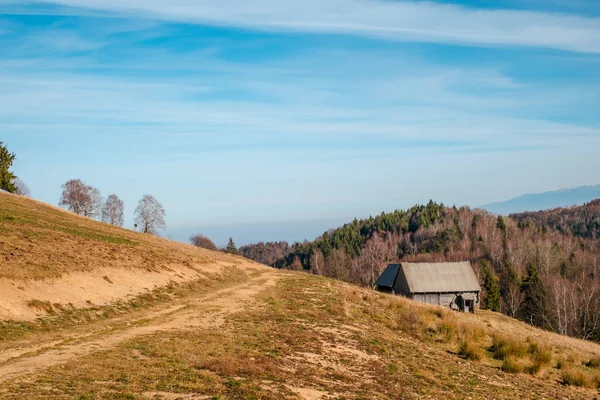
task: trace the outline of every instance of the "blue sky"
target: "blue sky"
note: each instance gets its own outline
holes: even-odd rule
[[[156,196],[167,209],[168,236],[182,241],[194,231],[203,231],[221,244],[230,235],[240,243],[262,240],[313,238],[326,229],[348,220],[435,199],[450,204],[477,205],[526,193],[600,183],[600,2],[593,0],[448,1],[352,0],[220,0],[67,0],[34,2],[0,0],[0,139],[19,155],[14,170],[30,187],[35,198],[57,204],[61,184],[75,176],[101,189],[104,195],[115,193],[125,200],[128,226],[138,199],[147,192]]]

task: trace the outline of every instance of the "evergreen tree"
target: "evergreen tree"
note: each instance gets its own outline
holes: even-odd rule
[[[481,269],[484,279],[484,288],[486,293],[485,298],[485,307],[490,310],[496,312],[500,311],[500,287],[496,277],[490,268],[488,262],[484,260],[481,264]]]
[[[509,264],[506,268],[508,278],[508,282],[514,284],[521,285],[521,281],[517,272],[513,266]]]
[[[525,275],[521,281],[521,290],[525,296],[522,309],[521,307],[521,319],[522,319],[534,325],[543,326],[545,323],[544,317],[546,313],[546,308],[547,306],[545,289],[540,278],[538,267],[532,263],[527,266]]]
[[[228,244],[225,251],[226,253],[238,255],[238,252],[237,248],[232,238],[230,236]]]
[[[502,216],[498,216],[497,221],[497,228],[499,228],[504,234],[506,231],[506,225],[504,220]]]
[[[9,152],[6,146],[0,141],[0,189],[13,193],[17,190],[17,188],[14,183],[16,177],[10,170],[14,161],[17,156],[13,153]]]
[[[535,264],[531,263],[527,267],[525,275],[522,279],[521,286],[521,290],[525,292],[529,290],[537,284],[539,279],[539,270]]]

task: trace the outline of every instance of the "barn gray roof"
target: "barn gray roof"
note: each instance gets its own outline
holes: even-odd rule
[[[481,290],[478,280],[469,262],[428,263],[408,263],[404,262],[400,264],[406,279],[410,293],[432,293],[455,292],[472,292]]]
[[[394,288],[394,287],[400,266],[399,264],[390,264],[383,272],[378,279],[375,284],[380,287]]]

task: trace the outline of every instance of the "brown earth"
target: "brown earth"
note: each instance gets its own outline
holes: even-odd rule
[[[265,268],[258,274],[243,283],[217,290],[207,295],[193,296],[173,302],[140,315],[130,315],[114,321],[84,330],[61,335],[59,339],[49,336],[15,343],[9,348],[5,348],[0,354],[0,384],[11,377],[33,373],[51,366],[63,364],[75,358],[105,349],[111,348],[133,338],[161,331],[182,330],[200,328],[217,328],[222,326],[226,317],[243,309],[255,294],[273,285],[278,275]]]

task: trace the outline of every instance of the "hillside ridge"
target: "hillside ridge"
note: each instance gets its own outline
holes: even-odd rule
[[[224,399],[417,399],[424,398],[475,399],[554,398],[589,399],[597,396],[600,383],[600,345],[540,330],[495,312],[480,310],[475,315],[455,312],[311,274],[274,269],[237,257],[203,250],[79,218],[23,198],[0,194],[0,283],[11,282],[19,292],[31,285],[52,285],[57,296],[71,296],[70,291],[82,286],[84,277],[95,277],[90,287],[124,285],[115,273],[120,269],[136,277],[166,275],[169,282],[114,301],[77,307],[59,301],[43,300],[41,286],[31,286],[38,297],[28,302],[27,307],[38,310],[35,320],[0,321],[0,399],[166,399],[185,398]],[[6,300],[2,290],[0,301]]]
[[[105,224],[38,201],[2,192],[0,196],[0,273],[0,319],[33,320],[38,317],[56,313],[61,310],[100,306],[117,301],[127,301],[150,291],[157,290],[171,284],[180,284],[224,273],[229,268],[237,266],[253,269],[261,267],[244,259],[222,253],[214,252]]]
[[[585,229],[598,232],[600,216],[594,202],[584,208],[564,209],[566,213],[574,212],[570,229],[559,230],[543,224],[529,223],[491,214],[484,210],[465,207],[449,207],[430,201],[430,203],[349,222],[338,228],[327,231],[313,241],[289,245],[284,242],[251,245],[240,248],[240,254],[253,258],[258,262],[274,261],[272,265],[281,269],[302,270],[371,288],[387,264],[400,261],[419,262],[467,261],[472,264],[483,288],[483,306],[555,332],[593,340],[600,342],[600,278],[598,261],[600,257],[600,243],[595,238],[585,234]],[[560,213],[558,220],[567,225],[569,220]]]
[[[507,215],[521,212],[547,210],[560,207],[569,207],[583,204],[600,197],[600,185],[591,185],[587,186],[582,186],[574,188],[568,188],[538,193],[524,194],[508,200],[489,203],[478,207],[496,214]]]

